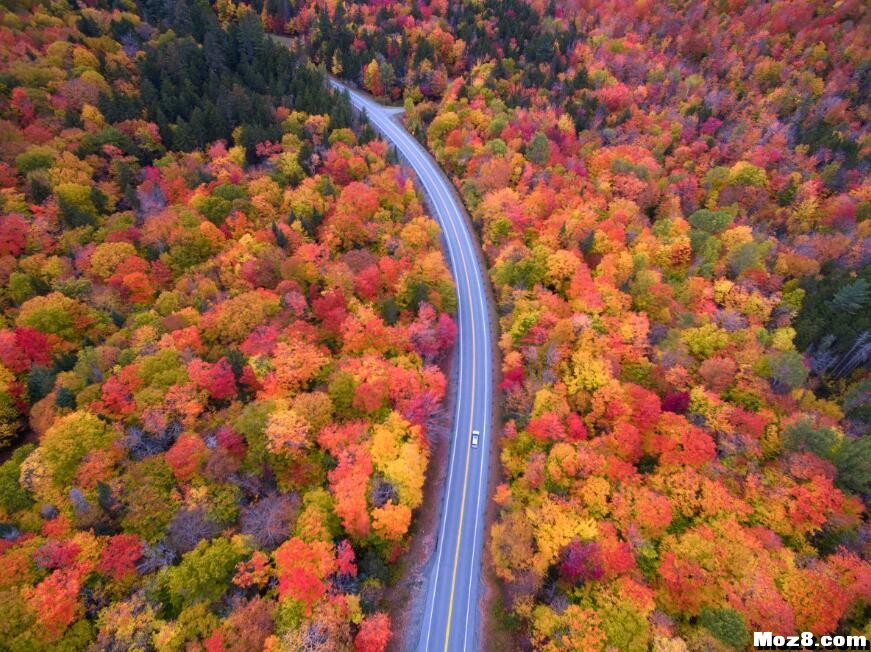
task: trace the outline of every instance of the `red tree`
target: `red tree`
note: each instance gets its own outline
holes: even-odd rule
[[[192,380],[200,386],[208,391],[211,397],[217,400],[224,400],[236,397],[237,391],[233,370],[227,359],[223,357],[216,363],[210,364],[199,359],[192,360],[188,366],[188,372]]]
[[[182,481],[189,480],[198,470],[207,453],[207,449],[203,441],[198,435],[191,433],[184,433],[165,454],[165,460],[172,469],[177,479]]]
[[[0,256],[10,255],[16,257],[24,250],[29,228],[27,222],[19,214],[11,214],[0,217]]]
[[[604,575],[599,547],[595,542],[585,542],[575,539],[564,548],[562,554],[562,559],[559,570],[561,577],[569,582],[574,583],[580,580],[600,580]]]
[[[346,540],[342,540],[337,546],[337,567],[340,574],[353,576],[357,576],[357,567],[355,561],[355,555],[352,545]]]
[[[359,631],[354,641],[355,649],[358,652],[382,652],[386,647],[390,639],[392,633],[388,616],[383,613],[377,613],[365,619],[361,624]]]
[[[97,568],[98,572],[111,576],[116,580],[120,580],[135,572],[137,563],[143,554],[143,542],[137,535],[124,533],[112,536],[102,552]]]

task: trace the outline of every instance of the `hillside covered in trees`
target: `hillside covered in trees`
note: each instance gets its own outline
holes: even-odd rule
[[[267,39],[256,14],[242,12],[223,26],[207,2],[107,3],[89,7],[22,0],[0,19],[0,444],[5,448],[0,477],[0,650],[220,650],[384,649],[392,633],[384,602],[421,496],[447,382],[439,366],[455,342],[453,285],[439,248],[439,227],[425,212],[412,184],[367,126],[354,124],[347,99],[327,91],[321,71]]]
[[[519,646],[545,650],[744,650],[753,630],[871,633],[868,628],[871,591],[867,514],[871,474],[871,205],[869,112],[871,23],[866,2],[585,2],[270,2],[257,7],[266,24],[289,35],[300,51],[379,96],[405,102],[407,124],[453,176],[479,231],[499,303],[505,420],[500,448],[503,483],[496,489],[497,519],[490,532],[491,568],[501,580],[506,602],[499,615]]]
[[[496,294],[502,357],[500,467],[487,563],[500,584],[494,617],[520,650],[743,651],[753,631],[871,634],[871,550],[867,503],[871,497],[871,115],[871,16],[862,0],[627,2],[312,0],[106,0],[80,5],[14,0],[0,18],[0,437],[6,446],[0,488],[0,649],[384,650],[392,632],[384,603],[419,504],[446,380],[440,368],[455,339],[453,286],[438,247],[438,230],[389,152],[322,83],[328,71],[406,108],[406,123],[454,179],[477,227]],[[289,49],[272,44],[263,31],[287,36]]]

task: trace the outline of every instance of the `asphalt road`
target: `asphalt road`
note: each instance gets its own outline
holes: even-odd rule
[[[449,466],[444,490],[435,558],[429,565],[425,608],[417,650],[461,651],[481,648],[478,638],[478,607],[480,588],[484,517],[491,436],[492,354],[484,276],[476,254],[477,246],[463,207],[453,192],[449,181],[425,148],[406,131],[394,117],[402,110],[381,106],[367,96],[348,88],[355,109],[365,109],[373,127],[394,146],[405,162],[413,168],[426,195],[433,216],[441,225],[458,295],[458,383]],[[471,446],[471,430],[481,432],[477,449]],[[336,88],[347,88],[334,80],[330,81]]]

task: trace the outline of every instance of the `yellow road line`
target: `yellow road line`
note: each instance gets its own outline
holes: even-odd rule
[[[465,274],[466,288],[471,312],[470,319],[472,346],[472,384],[470,396],[469,433],[470,436],[474,418],[474,413],[476,386],[476,322],[475,318],[476,308],[474,304],[468,267],[465,254],[463,250],[463,242],[459,235],[456,225],[453,220],[449,220],[451,228],[457,241],[460,245],[460,256]],[[444,651],[448,650],[457,572],[460,546],[462,537],[464,513],[471,453],[467,439],[466,452],[466,457],[459,523],[452,575],[448,614],[445,631]],[[451,203],[447,200],[446,205]]]
[[[463,521],[470,460],[470,449],[467,444],[466,451],[466,458],[459,524],[453,568],[447,620],[445,634],[444,651],[448,650],[450,632],[460,545],[462,539]],[[473,304],[470,280],[465,254],[462,254],[462,262],[465,274],[467,290],[471,312],[472,359],[472,384],[470,401],[469,432],[472,430],[475,401],[474,402],[476,383],[476,341],[475,308]],[[452,221],[452,226],[455,236],[459,235]]]

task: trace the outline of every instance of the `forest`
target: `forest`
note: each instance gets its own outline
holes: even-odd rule
[[[20,2],[0,23],[0,445],[0,650],[274,650],[328,649],[384,650],[392,634],[386,599],[423,493],[431,439],[439,434],[446,381],[442,365],[455,340],[453,284],[438,244],[439,228],[424,209],[413,185],[368,126],[352,117],[348,99],[327,91],[322,70],[267,39],[258,16],[250,11],[223,25],[206,1],[174,3],[171,15],[128,3],[79,7],[60,3]]]
[[[418,513],[448,385],[446,370],[456,337],[454,288],[439,245],[439,233],[406,172],[343,98],[325,89],[326,73],[349,80],[384,101],[405,106],[405,126],[433,153],[463,196],[483,248],[497,305],[501,373],[497,484],[484,559],[496,590],[487,611],[492,626],[521,650],[745,651],[755,631],[871,634],[871,127],[871,15],[862,0],[751,1],[335,0],[98,0],[85,4],[15,0],[0,21],[0,391],[0,650],[385,650],[392,637],[388,598]]]
[[[478,230],[498,302],[504,422],[499,447],[502,478],[493,497],[498,514],[489,534],[490,569],[502,588],[493,617],[519,648],[542,650],[744,650],[754,630],[869,633],[871,591],[867,515],[871,484],[871,229],[869,104],[871,28],[866,2],[590,2],[269,2],[259,8],[270,29],[282,31],[330,71],[406,108],[406,124],[454,178]]]

